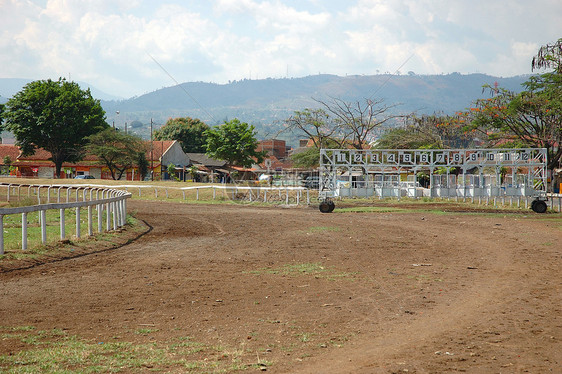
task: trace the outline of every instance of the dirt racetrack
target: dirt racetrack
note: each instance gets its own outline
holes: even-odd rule
[[[226,205],[197,205],[139,201],[129,201],[129,208],[153,228],[135,242],[113,250],[0,274],[0,326],[8,327],[32,326],[45,330],[56,328],[90,342],[116,341],[167,346],[178,339],[189,339],[204,348],[188,353],[200,366],[154,363],[122,368],[121,372],[234,372],[243,367],[248,372],[263,370],[274,373],[421,373],[467,372],[472,373],[562,373],[562,223],[559,215],[519,215],[413,212],[344,213],[322,214],[315,208],[286,208]],[[14,355],[31,347],[6,334],[0,341],[0,355]],[[10,368],[0,364],[0,371]]]

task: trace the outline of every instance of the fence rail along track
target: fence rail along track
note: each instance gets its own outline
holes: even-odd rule
[[[39,185],[0,183],[0,187],[6,187],[6,198],[8,202],[17,197],[20,201],[23,190],[27,190],[27,197],[32,199],[32,191],[37,200],[37,204],[33,205],[7,208],[0,208],[0,255],[4,255],[4,216],[8,215],[21,214],[21,232],[22,250],[27,250],[28,244],[28,213],[38,212],[41,231],[41,243],[47,243],[47,210],[58,210],[59,214],[60,239],[65,240],[66,233],[65,211],[70,208],[75,210],[76,229],[75,235],[78,239],[81,234],[81,208],[87,208],[88,236],[94,235],[94,207],[97,214],[97,232],[103,232],[105,223],[105,231],[115,230],[125,225],[127,212],[126,199],[131,197],[131,193],[113,188],[69,185]],[[41,190],[47,190],[46,200],[42,201]],[[71,199],[74,191],[74,200]],[[56,202],[51,203],[52,198]]]

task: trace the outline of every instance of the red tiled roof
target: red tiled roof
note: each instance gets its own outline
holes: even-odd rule
[[[18,147],[12,144],[0,144],[0,163],[2,163],[4,158],[7,156],[9,156],[12,162],[16,161],[17,157],[20,155],[20,151]]]
[[[41,148],[37,148],[39,149],[36,149],[34,154],[27,156],[20,156],[18,157],[18,161],[47,161],[51,157],[51,153]],[[81,161],[88,161],[95,162],[99,160],[97,156],[90,154],[86,154],[85,158]]]
[[[160,141],[154,140],[152,143],[153,146],[152,155],[154,161],[158,161],[167,150],[174,144],[175,140],[168,140]],[[151,152],[150,146],[151,146],[151,141],[147,141],[147,149],[146,158],[150,162]]]

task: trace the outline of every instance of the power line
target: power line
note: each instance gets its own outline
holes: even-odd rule
[[[151,55],[147,52],[146,52],[149,57],[171,78],[176,84],[176,85],[180,87],[189,98],[200,107],[201,110],[206,114],[216,123],[218,123],[218,122],[213,115],[208,112],[196,99],[191,95],[189,93],[170,73]]]
[[[386,80],[380,85],[378,89],[373,92],[373,93],[369,98],[370,101],[386,84],[387,84],[394,75],[394,74],[390,74]],[[395,74],[412,58],[415,54],[415,52],[414,52],[395,70]]]

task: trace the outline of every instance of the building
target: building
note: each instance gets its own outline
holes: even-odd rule
[[[267,156],[273,156],[279,160],[283,160],[288,157],[288,153],[290,149],[286,144],[285,140],[273,139],[263,140],[259,142],[256,150],[259,152],[263,151],[267,152]]]
[[[42,178],[49,179],[55,177],[55,164],[50,160],[51,154],[43,149],[37,149],[33,155],[23,156],[19,148],[14,145],[0,144],[0,157],[2,161],[9,156],[13,168],[12,175],[19,177],[32,178]],[[169,179],[167,172],[168,165],[174,164],[176,168],[184,169],[191,166],[191,160],[183,151],[178,141],[153,141],[147,143],[146,157],[148,162],[149,173],[148,177],[158,180],[162,178]],[[73,163],[63,163],[60,178],[73,178],[79,175],[88,175],[98,179],[112,179],[110,171],[95,155],[87,154],[83,160]],[[138,166],[127,170],[120,179],[135,180],[141,179]]]

